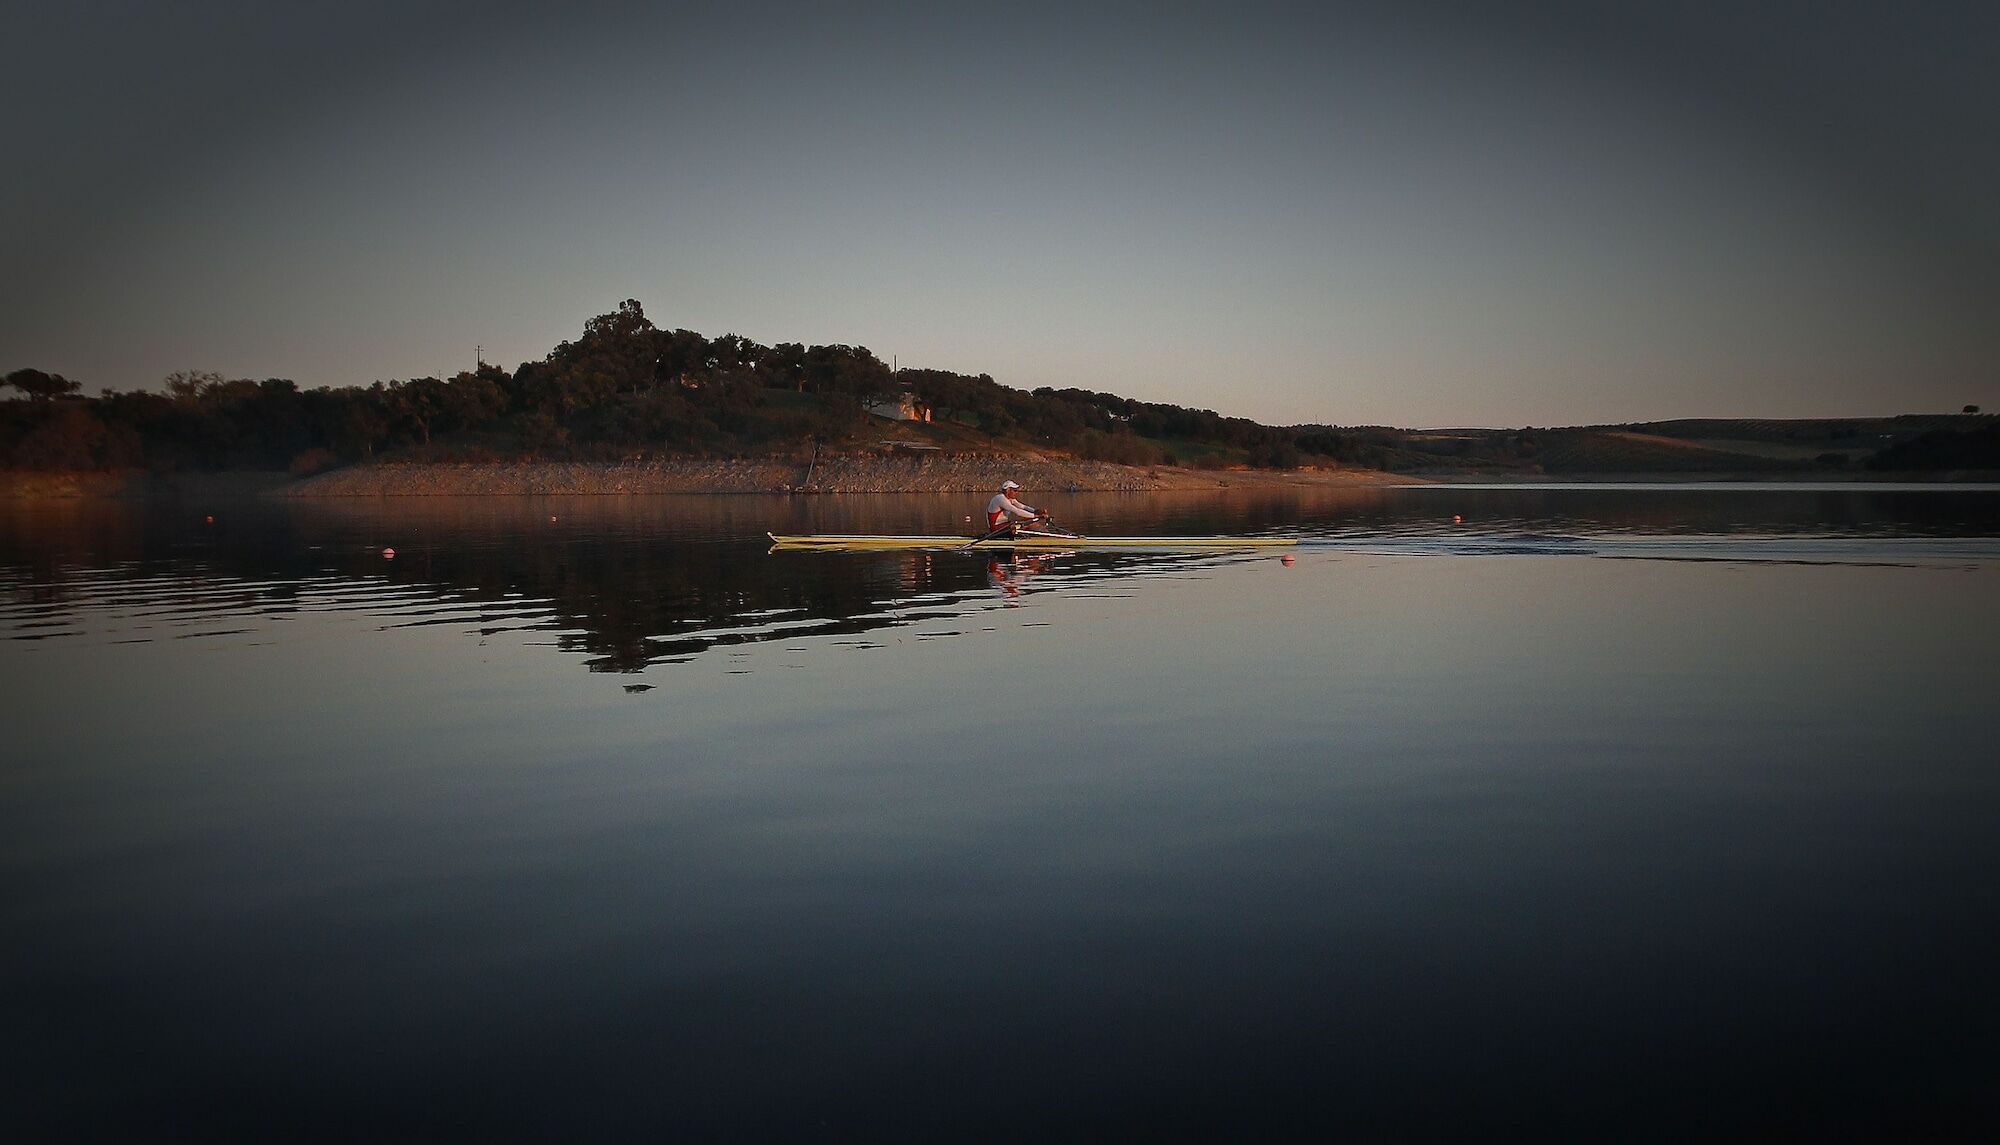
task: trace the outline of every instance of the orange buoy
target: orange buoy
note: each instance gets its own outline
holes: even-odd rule
[[[384,559],[394,559],[396,553],[393,547],[385,547],[382,551],[382,555]]]
[[[1462,516],[1455,514],[1453,518],[1453,523],[1456,524],[1462,523]]]
[[[1281,557],[1281,564],[1288,567],[1295,564],[1295,557],[1289,553]]]

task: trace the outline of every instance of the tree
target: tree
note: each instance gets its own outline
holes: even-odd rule
[[[709,342],[707,347],[706,364],[709,369],[727,369],[751,366],[762,353],[762,348],[754,342],[732,333],[724,335]]]
[[[448,411],[449,402],[445,383],[435,378],[417,378],[406,382],[393,380],[388,387],[386,397],[387,407],[400,419],[416,427],[422,445],[430,445],[433,423]]]
[[[5,377],[4,384],[17,388],[31,400],[44,401],[77,393],[81,387],[81,383],[67,379],[59,374],[50,374],[36,369],[26,368],[13,371]]]
[[[867,348],[842,345],[813,346],[806,352],[804,367],[804,388],[823,395],[840,394],[863,398],[894,392],[894,376],[886,364],[882,363]]]
[[[653,378],[660,383],[677,382],[683,379],[698,379],[711,368],[713,358],[708,340],[696,332],[683,329],[657,332],[652,341],[654,367]]]
[[[546,379],[552,390],[553,403],[564,416],[605,401],[616,393],[650,390],[658,382],[661,366],[657,328],[646,318],[639,302],[627,299],[616,312],[589,319],[581,339],[559,344],[547,359],[554,370]]]
[[[164,382],[166,392],[175,400],[183,404],[195,404],[225,383],[219,373],[188,370],[176,372],[167,376]]]
[[[494,379],[483,371],[479,372],[461,372],[449,382],[429,377],[390,382],[384,395],[386,408],[405,425],[414,427],[420,443],[430,445],[433,434],[484,424],[498,417],[505,404],[505,395]]]
[[[352,387],[331,391],[332,407],[326,411],[328,436],[342,455],[349,457],[372,457],[376,443],[385,439],[388,429],[387,419],[383,409],[385,393],[381,383],[377,382],[374,387],[366,390]]]
[[[777,388],[790,387],[801,393],[805,387],[805,369],[806,349],[801,343],[780,343],[771,347],[763,356],[759,368],[764,377],[765,385]]]
[[[47,470],[85,470],[95,468],[107,437],[106,428],[98,418],[80,403],[65,403],[48,409],[48,416],[15,448],[14,463],[30,469]]]
[[[457,426],[466,427],[484,424],[499,418],[507,409],[507,393],[502,384],[504,373],[491,366],[482,366],[477,372],[462,372],[452,378],[447,388],[449,413]]]

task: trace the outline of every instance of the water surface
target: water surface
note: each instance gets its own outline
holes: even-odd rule
[[[939,531],[966,507],[943,498],[602,498],[0,507],[0,687],[10,699],[0,798],[8,1105],[37,1137],[123,1136],[165,1125],[203,1139],[659,1136],[872,1139],[1534,1134],[1683,1140],[1695,1134],[1968,1135],[1994,1123],[1996,812],[1991,699],[2000,680],[2000,493],[1745,489],[1443,489],[1047,499],[1072,528],[1110,533],[1300,532],[1294,565],[1262,554],[766,553],[765,531]]]

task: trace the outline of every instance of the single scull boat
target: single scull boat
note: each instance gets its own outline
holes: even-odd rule
[[[1183,550],[1192,549],[1237,549],[1294,546],[1299,540],[1291,536],[1265,536],[1243,537],[1215,536],[1097,537],[1023,531],[1009,537],[890,535],[830,534],[796,535],[769,534],[776,549],[1025,549],[1058,550],[1120,549]]]

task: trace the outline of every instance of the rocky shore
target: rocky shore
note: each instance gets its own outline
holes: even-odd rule
[[[506,462],[484,463],[396,462],[351,466],[301,479],[265,472],[147,474],[140,471],[104,473],[0,470],[0,499],[47,500],[111,498],[142,499],[274,496],[308,498],[446,496],[829,493],[957,493],[989,491],[1011,478],[1031,491],[1108,492],[1382,486],[1464,481],[1534,484],[1555,481],[1731,483],[1770,480],[1769,474],[1674,473],[1543,475],[1481,471],[1431,472],[1418,476],[1363,469],[1229,470],[1128,466],[1063,458],[993,455],[876,456],[825,456],[812,462],[773,458],[726,460],[680,458],[612,463],[564,462]],[[2000,481],[1996,473],[1881,474],[1863,472],[1812,475],[1814,481]]]
[[[946,455],[930,457],[838,456],[807,462],[778,459],[727,460],[671,459],[617,463],[389,463],[348,467],[283,486],[278,493],[298,497],[663,494],[668,493],[904,493],[988,491],[1011,477],[1031,490],[1090,491],[1146,491],[1410,483],[1407,477],[1360,469],[1275,471],[1130,467],[1101,462],[1009,456]]]

